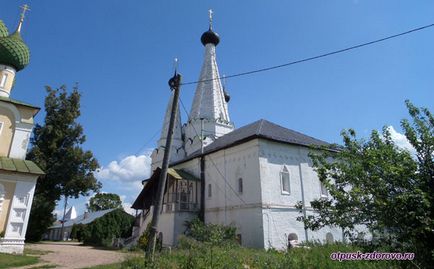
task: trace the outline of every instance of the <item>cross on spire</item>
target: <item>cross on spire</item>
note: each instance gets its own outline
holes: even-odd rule
[[[178,62],[178,58],[174,58],[174,60],[173,65],[175,74],[177,74],[178,65],[179,63]]]
[[[27,11],[30,11],[30,9],[28,5],[27,4],[23,4],[25,5],[21,6],[22,11],[20,16],[20,20],[17,28],[17,32],[20,32],[22,27],[22,25],[24,21],[25,15]]]
[[[208,10],[209,16],[209,28],[212,29],[213,14],[213,13],[212,9],[210,9]]]

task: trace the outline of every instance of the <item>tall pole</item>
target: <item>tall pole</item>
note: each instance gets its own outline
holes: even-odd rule
[[[199,219],[203,222],[205,222],[205,158],[203,152],[204,154],[204,143],[203,145],[204,139],[204,126],[203,122],[204,118],[201,118],[201,134],[200,138],[201,148],[200,169],[200,177],[201,189],[200,210]]]
[[[174,91],[174,96],[172,105],[171,109],[171,113],[168,131],[162,164],[162,168],[160,174],[154,207],[151,225],[150,242],[148,246],[148,254],[153,260],[155,251],[157,234],[158,232],[158,224],[163,201],[164,195],[164,190],[166,185],[167,173],[169,164],[169,160],[171,148],[173,131],[174,131],[175,120],[177,117],[179,93],[180,87],[181,75],[175,71],[174,75],[169,81],[170,90]]]
[[[64,207],[63,214],[61,230],[61,239],[59,240],[64,241],[65,237],[64,239],[64,228],[65,220],[66,210],[68,203],[67,204],[68,198],[68,197],[69,196],[65,195]]]

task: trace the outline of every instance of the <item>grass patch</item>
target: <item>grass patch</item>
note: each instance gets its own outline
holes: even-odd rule
[[[120,269],[122,265],[120,264],[122,263],[114,263],[116,264],[111,264],[101,265],[85,268],[83,269]]]
[[[18,255],[6,254],[0,253],[0,269],[14,267],[24,266],[28,265],[35,264],[39,261],[38,258],[39,257],[23,255]]]
[[[212,269],[210,268],[251,269],[288,269],[286,268],[296,269],[300,268],[307,269],[342,269],[346,268],[357,269],[381,269],[385,268],[396,269],[403,268],[404,264],[396,262],[386,261],[334,261],[330,259],[330,254],[334,252],[352,252],[363,251],[357,247],[340,244],[333,245],[313,246],[309,249],[305,248],[297,248],[282,252],[274,250],[250,249],[233,245],[223,246],[213,246],[197,242],[187,249],[176,249],[170,252],[167,251],[157,254],[154,263],[146,259],[142,256],[131,257],[127,259],[121,264],[110,268],[132,269],[153,268],[151,269],[162,268],[166,269],[185,268]]]
[[[47,264],[47,265],[36,266],[34,267],[28,268],[31,269],[44,269],[55,268],[58,266],[54,265]]]
[[[40,250],[31,248],[30,249],[27,245],[24,250],[24,255],[35,256],[39,256],[47,254],[52,252],[53,251],[48,251]]]

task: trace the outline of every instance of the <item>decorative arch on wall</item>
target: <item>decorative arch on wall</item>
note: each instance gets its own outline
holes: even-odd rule
[[[17,108],[13,105],[9,103],[1,102],[0,103],[0,107],[4,108],[12,113],[14,117],[13,122],[16,123],[20,123],[21,121],[21,114]]]

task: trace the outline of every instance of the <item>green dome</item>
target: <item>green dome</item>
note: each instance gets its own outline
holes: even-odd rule
[[[6,26],[3,22],[4,21],[0,20],[0,37],[5,37],[9,35],[8,30]]]
[[[0,37],[0,64],[6,65],[14,67],[18,71],[23,69],[29,64],[30,58],[30,53],[29,49],[22,39],[19,32],[16,32],[6,37]]]

